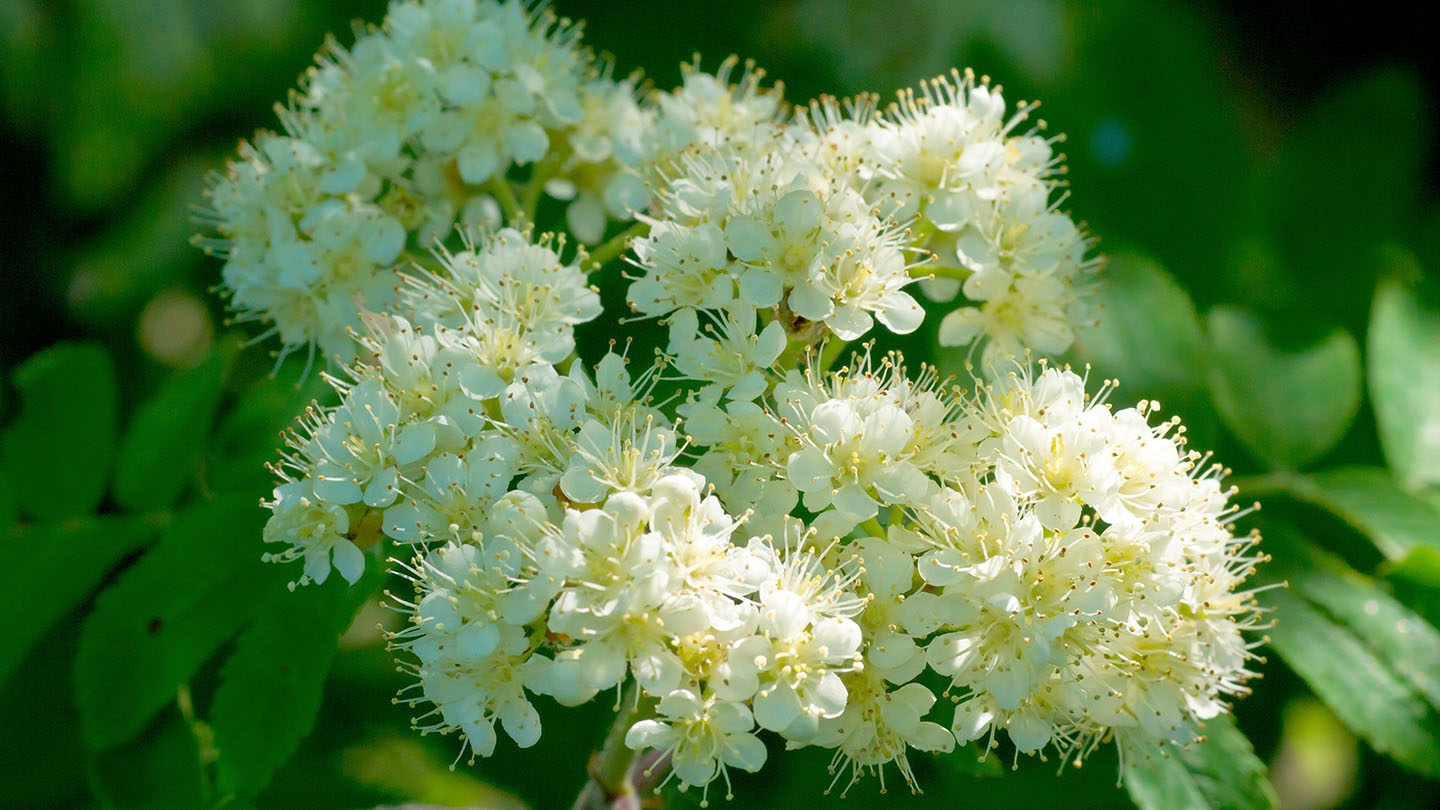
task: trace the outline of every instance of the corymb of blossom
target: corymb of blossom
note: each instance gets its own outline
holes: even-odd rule
[[[1091,319],[1084,302],[1098,265],[1090,239],[1060,207],[1056,144],[987,79],[957,72],[900,92],[896,101],[822,99],[794,112],[756,67],[726,60],[713,74],[691,64],[674,91],[651,90],[591,56],[574,25],[529,2],[396,0],[383,24],[325,49],[282,114],[283,134],[260,133],[210,186],[213,232],[201,242],[225,259],[223,288],[240,320],[261,321],[287,351],[322,352],[339,404],[310,408],[287,438],[263,538],[272,560],[301,562],[294,584],[358,578],[390,551],[415,593],[399,602],[410,623],[391,640],[414,684],[402,694],[422,732],[457,732],[471,758],[537,743],[551,708],[619,698],[618,739],[633,752],[632,783],[730,792],[731,772],[760,770],[777,746],[830,748],[838,784],[889,770],[916,788],[910,757],[1006,746],[1079,764],[1104,740],[1137,752],[1191,743],[1253,676],[1259,612],[1247,579],[1261,558],[1216,464],[1187,446],[1179,421],[1157,418],[1155,402],[1119,408],[1113,386],[1049,363]],[[654,363],[576,343],[576,328],[605,315],[600,283],[623,285],[624,323],[662,336]],[[973,378],[958,383],[860,340],[919,329],[935,312],[939,343],[979,363]],[[536,233],[541,198],[565,225],[565,233]]]

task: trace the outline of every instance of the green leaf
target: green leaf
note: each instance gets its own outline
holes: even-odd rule
[[[5,539],[6,564],[0,576],[0,588],[15,605],[25,605],[25,620],[11,623],[5,644],[0,647],[0,681],[4,681],[33,645],[57,620],[83,599],[118,561],[145,543],[157,533],[156,527],[141,519],[132,517],[97,517],[78,522],[19,531]]]
[[[92,750],[103,750],[132,737],[161,706],[173,699],[177,689],[276,592],[283,592],[284,571],[261,562],[260,538],[265,516],[252,497],[237,497],[198,503],[177,515],[155,547],[97,598],[95,609],[84,624],[76,665],[76,699],[81,713],[83,739]]]
[[[19,665],[0,686],[0,739],[5,741],[0,759],[0,808],[86,808],[85,752],[78,734],[78,713],[65,688],[73,668],[80,619],[76,611],[55,624],[28,649]]]
[[[1251,743],[1236,726],[1232,717],[1222,715],[1204,722],[1204,741],[1180,750],[1170,746],[1157,750],[1150,744],[1127,747],[1123,775],[1125,787],[1136,804],[1144,810],[1209,810],[1216,808],[1239,810],[1267,810],[1276,806],[1277,798],[1266,774],[1266,766],[1255,754]]]
[[[239,636],[234,651],[225,665],[210,717],[218,750],[217,787],[224,794],[254,795],[265,785],[312,728],[321,703],[323,685],[336,649],[336,643],[358,609],[383,578],[379,566],[370,565],[361,580],[352,587],[336,576],[322,586],[307,586],[276,600]]]
[[[1215,403],[1225,424],[1256,458],[1274,467],[1295,468],[1320,457],[1341,439],[1356,416],[1360,401],[1360,352],[1352,336],[1339,329],[1316,344],[1292,355],[1278,352],[1267,343],[1261,324],[1251,315],[1235,308],[1221,307],[1209,312],[1208,323],[1211,351],[1210,384]]]
[[[1403,559],[1382,567],[1388,582],[1394,587],[1397,596],[1408,605],[1423,615],[1433,625],[1440,625],[1440,552],[1429,548],[1421,548],[1413,551]]]
[[[1368,340],[1369,384],[1381,440],[1387,461],[1406,487],[1440,483],[1440,307],[1422,300],[1418,290],[1393,277],[1380,283],[1373,302]]]
[[[126,432],[117,464],[113,496],[122,506],[135,510],[151,510],[169,507],[179,498],[199,464],[221,396],[226,371],[234,352],[229,347],[216,349],[196,368],[176,374],[139,408]]]
[[[1157,264],[1133,254],[1121,254],[1109,260],[1098,296],[1098,325],[1079,331],[1072,358],[1078,363],[1089,363],[1100,373],[1118,378],[1125,390],[1160,400],[1164,405],[1186,411],[1187,425],[1194,432],[1193,419],[1207,416],[1204,369],[1204,337],[1196,310],[1187,292]]]
[[[1409,768],[1430,775],[1440,775],[1440,723],[1424,700],[1352,632],[1333,621],[1299,595],[1275,588],[1262,594],[1262,603],[1276,610],[1276,622],[1270,631],[1271,646],[1345,724],[1377,750]]]
[[[1440,710],[1440,633],[1422,617],[1402,604],[1376,581],[1352,569],[1342,560],[1284,531],[1274,530],[1267,534],[1265,544],[1276,560],[1274,564],[1286,572],[1292,589],[1323,609],[1339,623],[1351,630],[1404,680],[1436,708]]]
[[[15,499],[15,494],[13,486],[10,481],[11,477],[4,465],[4,459],[0,456],[0,532],[10,530],[19,520],[18,508]]]
[[[5,431],[3,439],[4,462],[21,511],[38,520],[79,516],[92,512],[104,496],[115,449],[116,421],[116,383],[112,362],[105,350],[97,345],[61,343],[35,354],[17,369],[12,380],[20,393],[21,411]]]
[[[141,736],[113,750],[91,755],[89,781],[93,791],[106,807],[116,810],[191,810],[206,806],[198,740],[178,709],[173,706],[160,714]]]
[[[332,401],[334,393],[322,375],[314,374],[299,387],[294,381],[300,372],[297,368],[282,370],[279,375],[263,377],[245,390],[245,394],[222,418],[207,449],[203,476],[206,487],[216,493],[245,493],[268,492],[275,483],[275,478],[265,465],[276,460],[276,452],[282,442],[277,434],[302,416],[307,406],[317,400]]]
[[[1385,469],[1356,467],[1338,469],[1299,478],[1291,488],[1296,496],[1329,510],[1371,539],[1379,551],[1391,560],[1399,559],[1419,548],[1440,549],[1440,510],[1428,501],[1402,490]]]

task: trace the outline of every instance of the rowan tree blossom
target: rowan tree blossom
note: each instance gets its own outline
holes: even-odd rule
[[[677,90],[645,90],[582,47],[579,27],[527,2],[395,0],[384,24],[326,48],[282,117],[285,135],[259,134],[210,188],[225,289],[239,318],[267,322],[287,351],[306,345],[325,351],[337,400],[310,408],[288,437],[264,535],[271,560],[304,562],[296,584],[325,581],[332,568],[351,584],[388,552],[416,592],[395,602],[410,622],[391,642],[415,682],[404,694],[421,732],[459,733],[472,757],[539,740],[542,707],[614,697],[622,741],[683,790],[765,766],[767,739],[832,749],[837,782],[891,770],[917,788],[911,757],[1000,745],[1079,761],[1107,738],[1129,746],[1184,744],[1247,689],[1258,615],[1246,580],[1259,559],[1255,537],[1233,535],[1232,493],[1152,401],[1117,408],[1115,388],[1038,359],[1064,351],[1085,323],[1091,240],[1063,210],[1055,145],[987,79],[960,72],[925,82],[882,109],[874,97],[817,101],[795,113],[757,67],[727,59],[714,74],[689,64]],[[853,340],[923,327],[918,295],[955,304],[936,326],[940,344],[979,350],[976,376],[958,381]],[[621,285],[631,324],[660,338],[653,363],[616,341],[586,344],[575,330],[606,314],[599,283]],[[537,232],[537,206],[544,196],[565,207],[565,233]]]

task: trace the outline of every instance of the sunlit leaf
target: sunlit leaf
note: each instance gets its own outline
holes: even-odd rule
[[[1150,741],[1127,748],[1123,778],[1127,790],[1141,810],[1267,810],[1276,806],[1276,796],[1267,778],[1265,765],[1255,754],[1251,743],[1228,716],[1222,715],[1205,722],[1203,730],[1205,740],[1182,749],[1171,746],[1157,747]]]
[[[1440,722],[1425,700],[1349,629],[1337,624],[1299,594],[1276,588],[1262,594],[1262,603],[1276,609],[1276,622],[1269,632],[1272,648],[1354,732],[1376,749],[1411,769],[1430,775],[1440,775]]]
[[[1354,338],[1344,331],[1335,331],[1320,342],[1294,354],[1282,353],[1269,346],[1260,323],[1250,314],[1224,306],[1211,311],[1207,320],[1211,351],[1210,384],[1216,406],[1226,425],[1256,458],[1276,467],[1294,468],[1320,457],[1340,440],[1352,422],[1360,405],[1360,353]]]
[[[1413,551],[1404,558],[1384,567],[1386,578],[1393,586],[1398,597],[1408,605],[1423,615],[1433,624],[1440,626],[1440,552],[1430,548],[1421,548]]]
[[[1375,294],[1368,339],[1369,383],[1381,440],[1387,459],[1405,486],[1440,483],[1440,307],[1421,298],[1420,290],[1395,277],[1382,281]]]
[[[1265,545],[1275,558],[1273,565],[1287,577],[1291,588],[1353,632],[1415,690],[1440,711],[1440,633],[1421,616],[1405,606],[1375,580],[1352,569],[1345,562],[1286,531],[1276,529],[1267,534]]]
[[[1297,496],[1330,510],[1370,538],[1383,555],[1391,559],[1400,559],[1419,547],[1440,550],[1440,509],[1428,501],[1401,489],[1386,469],[1356,467],[1327,471],[1297,479],[1292,489]]]

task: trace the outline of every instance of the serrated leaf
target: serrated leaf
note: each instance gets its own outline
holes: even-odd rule
[[[1440,306],[1423,301],[1418,290],[1394,277],[1381,282],[1374,297],[1368,338],[1369,384],[1381,440],[1387,461],[1406,487],[1440,483]]]
[[[37,640],[57,620],[82,600],[120,559],[141,546],[159,531],[154,525],[135,517],[97,517],[78,522],[29,529],[15,533],[5,539],[6,563],[0,577],[0,588],[14,604],[26,606],[25,620],[11,623],[4,646],[0,646],[0,682],[4,681]]]
[[[211,426],[221,398],[224,379],[233,351],[227,347],[216,349],[196,368],[175,374],[150,399],[140,406],[126,431],[116,469],[113,495],[119,504],[133,510],[151,510],[169,507],[179,498],[200,462]]]
[[[78,713],[64,688],[71,674],[78,637],[78,617],[72,612],[70,621],[57,622],[35,642],[7,680],[0,684],[0,741],[4,755],[0,757],[0,808],[72,808],[85,806],[85,753],[78,734]]]
[[[1286,532],[1277,530],[1268,532],[1265,543],[1275,559],[1275,565],[1287,575],[1292,589],[1323,609],[1338,622],[1353,632],[1415,690],[1440,711],[1440,633],[1422,617],[1402,604],[1376,581],[1352,569],[1342,560]]]
[[[1180,750],[1170,746],[1157,750],[1151,742],[1127,748],[1123,776],[1125,788],[1141,810],[1267,810],[1276,806],[1277,799],[1267,777],[1265,765],[1255,754],[1251,743],[1226,714],[1204,722],[1205,741]]]
[[[351,587],[336,577],[322,586],[307,586],[273,601],[237,639],[235,650],[226,663],[210,717],[219,754],[216,785],[222,794],[256,795],[310,731],[320,707],[324,682],[336,651],[336,643],[365,599],[376,589],[382,577],[380,567],[371,564],[360,581]]]
[[[1353,337],[1342,330],[1335,331],[1316,344],[1293,354],[1278,353],[1266,340],[1261,324],[1251,315],[1235,308],[1221,307],[1210,312],[1207,321],[1211,352],[1210,385],[1216,407],[1227,427],[1255,457],[1273,467],[1296,468],[1320,457],[1341,439],[1355,418],[1360,402],[1360,352]]]
[[[1399,559],[1419,548],[1440,549],[1440,511],[1429,501],[1406,492],[1399,487],[1388,471],[1377,468],[1354,467],[1327,471],[1300,478],[1291,489],[1296,496],[1329,510],[1370,538],[1380,552],[1390,559]]]
[[[277,436],[281,430],[293,424],[317,398],[334,394],[322,375],[315,374],[298,387],[294,381],[299,369],[288,369],[275,376],[263,378],[247,388],[245,394],[226,413],[218,425],[206,453],[204,479],[206,486],[215,493],[245,493],[268,492],[275,482],[274,475],[264,465],[276,460],[276,451],[283,441]]]
[[[283,592],[284,571],[261,562],[260,538],[265,516],[252,497],[237,497],[198,503],[177,515],[154,548],[97,598],[95,609],[84,623],[76,665],[76,700],[81,714],[83,738],[92,750],[104,750],[134,736],[160,707],[174,698],[175,691],[276,592]]]
[[[13,382],[20,394],[20,411],[3,436],[4,461],[20,510],[38,520],[80,516],[94,511],[104,495],[115,450],[117,412],[115,375],[110,356],[99,345],[62,343],[41,351],[24,362],[13,374]]]
[[[198,742],[190,727],[177,709],[173,706],[158,715],[141,736],[113,750],[92,755],[88,771],[90,786],[105,807],[115,810],[190,810],[206,806]]]
[[[1433,549],[1423,548],[1414,550],[1403,559],[1381,567],[1386,579],[1392,586],[1400,599],[1427,619],[1432,625],[1440,626],[1440,553]]]
[[[1205,397],[1204,338],[1196,310],[1187,292],[1157,264],[1132,254],[1122,254],[1111,259],[1106,268],[1103,285],[1098,294],[1098,324],[1078,332],[1073,358],[1078,363],[1090,363],[1098,372],[1119,378],[1125,390],[1162,401],[1165,406],[1187,410],[1186,417],[1205,416],[1199,406]],[[1187,418],[1187,426],[1194,430],[1193,419]]]
[[[1440,722],[1421,697],[1349,630],[1333,621],[1299,595],[1275,588],[1262,594],[1262,603],[1277,610],[1275,626],[1269,631],[1271,646],[1349,728],[1380,752],[1411,769],[1429,775],[1440,775]]]

